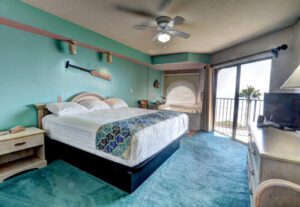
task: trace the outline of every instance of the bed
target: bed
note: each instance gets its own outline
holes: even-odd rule
[[[134,191],[167,159],[179,148],[180,142],[180,137],[188,130],[188,117],[184,114],[175,113],[171,114],[162,111],[131,108],[109,109],[65,116],[58,116],[49,113],[44,104],[40,104],[35,106],[38,112],[38,123],[39,127],[45,129],[47,133],[46,140],[46,157],[49,162],[57,159],[61,159],[129,193]],[[124,124],[138,124],[131,127],[130,133],[133,135],[127,141],[126,147],[121,147],[110,150],[111,146],[106,143],[108,139],[119,141],[114,137],[108,137],[107,129],[113,129],[116,123],[120,126]],[[95,99],[103,100],[104,98],[97,94],[93,93],[82,93],[72,98],[71,102],[79,103],[84,100]],[[158,118],[156,122],[147,122],[149,117],[154,120]],[[143,126],[141,129],[134,131],[137,126]],[[126,143],[124,138],[121,143]],[[103,148],[103,143],[106,144]],[[120,132],[124,133],[124,130]]]

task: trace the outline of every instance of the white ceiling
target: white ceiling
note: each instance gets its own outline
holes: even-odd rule
[[[183,52],[212,53],[279,29],[292,24],[300,15],[300,0],[173,0],[164,11],[157,14],[174,17],[178,15],[183,16],[186,20],[186,24],[176,26],[177,29],[190,33],[192,36],[187,40],[174,37],[166,46],[150,42],[156,31],[140,30],[133,29],[134,25],[146,23],[148,19],[114,9],[116,5],[123,5],[129,7],[157,12],[159,6],[162,0],[59,0],[55,1],[51,0],[23,0],[27,3],[53,14],[111,38],[150,55],[165,54]],[[149,22],[155,24],[153,20]]]

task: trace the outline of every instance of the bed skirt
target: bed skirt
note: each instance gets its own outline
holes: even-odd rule
[[[179,148],[180,144],[180,137],[155,154],[135,167],[129,167],[109,160],[90,153],[55,140],[46,137],[45,143],[46,151],[46,158],[49,163],[57,159],[61,159],[77,167],[82,170],[87,172],[111,184],[126,192],[131,193],[137,189],[162,163],[166,160]]]

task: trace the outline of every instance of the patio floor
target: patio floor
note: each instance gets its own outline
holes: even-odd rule
[[[247,129],[248,128],[238,128],[236,134],[236,139],[244,143],[248,143],[249,139],[249,133]],[[225,135],[229,137],[232,137],[232,131],[233,131],[231,126],[223,126],[225,125],[220,126],[216,125],[214,128],[215,131],[221,134]]]

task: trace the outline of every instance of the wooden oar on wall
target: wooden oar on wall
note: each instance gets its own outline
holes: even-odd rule
[[[110,81],[112,79],[111,75],[106,74],[99,72],[95,70],[90,70],[79,66],[73,65],[69,62],[71,61],[67,61],[66,64],[65,68],[66,67],[67,68],[71,67],[82,71],[90,73],[91,75],[96,77],[104,79]]]

